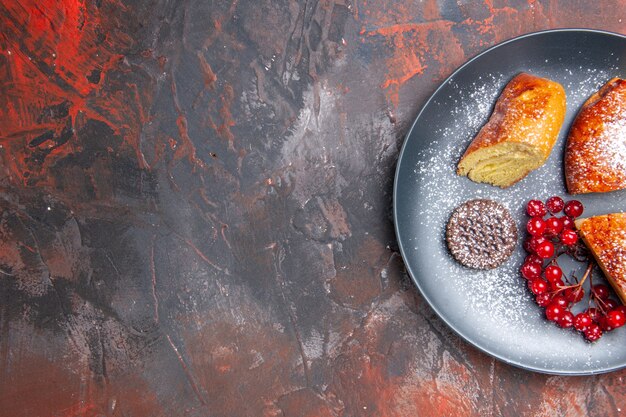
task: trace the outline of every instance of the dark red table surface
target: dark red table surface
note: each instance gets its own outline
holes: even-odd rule
[[[0,416],[378,416],[614,416],[626,409],[625,371],[590,377],[547,376],[514,368],[490,358],[458,338],[432,313],[406,274],[394,236],[391,217],[393,172],[403,138],[422,104],[442,80],[467,59],[499,41],[537,30],[562,27],[588,27],[626,33],[626,1],[436,0],[373,1],[203,0],[120,2],[112,0],[8,1],[0,3]]]

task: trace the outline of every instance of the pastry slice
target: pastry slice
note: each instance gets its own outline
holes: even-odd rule
[[[503,90],[488,121],[473,140],[458,163],[457,174],[469,177],[472,181],[490,184],[504,188],[508,187],[525,177],[528,173],[542,166],[547,159],[557,139],[566,112],[566,100],[564,88],[557,82],[525,73],[521,73],[513,78]]]
[[[576,219],[575,224],[580,236],[591,252],[604,273],[607,279],[621,300],[623,304],[626,304],[626,213],[616,213],[586,218]]]
[[[618,78],[613,78],[587,100],[577,116],[569,132],[564,162],[567,187],[570,194],[576,194],[596,192],[606,192],[626,188],[626,81]]]

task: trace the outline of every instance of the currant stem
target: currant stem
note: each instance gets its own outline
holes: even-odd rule
[[[589,263],[582,278],[581,279],[577,284],[564,286],[559,286],[559,291],[570,288],[574,288],[581,287],[587,278],[591,276],[591,272],[593,269],[594,265],[593,263]],[[591,277],[590,280],[591,282]]]
[[[607,314],[606,301],[594,296],[594,301],[596,306],[598,307],[602,314]]]
[[[590,262],[587,267],[583,276],[580,282],[579,281],[579,285],[582,285],[587,278],[588,277],[590,277],[594,266],[594,262]],[[591,277],[590,280],[591,282]]]

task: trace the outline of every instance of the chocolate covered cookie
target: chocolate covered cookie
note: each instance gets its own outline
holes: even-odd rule
[[[455,209],[449,220],[446,231],[446,239],[449,250],[455,259],[463,265],[475,269],[492,269],[497,267],[510,257],[517,242],[517,229],[514,221],[508,209],[495,201],[484,199],[474,199],[466,202]]]

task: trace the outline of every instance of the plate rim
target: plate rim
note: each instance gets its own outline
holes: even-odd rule
[[[594,375],[612,372],[626,368],[626,361],[620,366],[584,371],[578,371],[556,370],[530,366],[496,353],[472,340],[442,315],[440,311],[424,292],[418,280],[414,277],[413,268],[405,261],[406,257],[398,225],[398,218],[397,191],[399,175],[405,151],[412,133],[421,116],[437,94],[459,73],[466,67],[483,56],[500,47],[527,38],[555,33],[588,33],[612,36],[626,41],[626,35],[610,31],[588,28],[559,28],[531,32],[507,39],[495,44],[472,57],[459,66],[447,77],[443,80],[422,105],[411,126],[405,135],[397,160],[394,177],[392,202],[393,208],[393,218],[395,235],[403,262],[409,276],[428,305],[449,328],[466,343],[495,359],[521,369],[551,375],[575,376]]]

